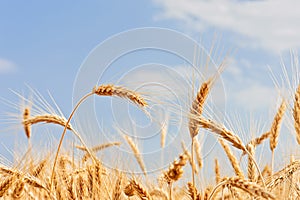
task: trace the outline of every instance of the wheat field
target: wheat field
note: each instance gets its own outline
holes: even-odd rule
[[[81,135],[72,124],[72,118],[78,107],[88,98],[92,96],[99,98],[106,96],[113,98],[120,98],[131,103],[139,109],[143,109],[148,106],[147,99],[141,94],[128,88],[109,83],[93,87],[75,106],[68,119],[61,113],[44,113],[32,112],[31,107],[26,105],[18,114],[23,131],[29,142],[32,135],[32,127],[41,124],[58,126],[63,129],[58,147],[55,152],[45,149],[48,155],[43,158],[35,157],[29,146],[22,159],[23,163],[10,166],[0,163],[0,198],[5,199],[110,199],[114,200],[129,199],[159,199],[166,200],[189,199],[193,200],[234,199],[299,199],[300,193],[299,178],[300,160],[294,159],[294,155],[291,154],[290,162],[284,164],[280,169],[275,171],[277,153],[275,149],[280,145],[279,137],[284,116],[293,123],[293,139],[300,143],[300,83],[298,82],[291,98],[281,97],[281,102],[267,132],[258,133],[258,136],[246,142],[236,133],[221,123],[202,115],[207,99],[216,79],[220,76],[224,68],[221,64],[215,75],[202,82],[191,102],[190,109],[186,111],[188,115],[188,122],[186,126],[190,133],[180,133],[190,135],[191,149],[182,144],[183,150],[156,179],[148,178],[148,171],[139,148],[131,137],[124,135],[124,139],[130,147],[143,174],[126,173],[116,166],[112,169],[104,166],[102,158],[97,157],[96,153],[105,149],[109,151],[109,148],[122,145],[120,142],[104,143],[93,147],[87,146]],[[225,174],[224,166],[220,163],[224,158],[214,157],[213,177],[206,177],[209,181],[199,186],[198,174],[206,164],[202,159],[198,139],[201,130],[205,130],[216,136],[216,140],[224,152],[231,165],[231,170],[234,175]],[[270,163],[263,166],[259,163],[256,148],[265,143],[272,156]],[[62,150],[62,143],[67,132],[71,133],[79,139],[81,144]],[[169,132],[165,129],[162,133],[160,144],[164,148],[165,136]],[[82,151],[82,156],[78,157],[72,155],[73,148]],[[247,157],[247,163],[246,167],[241,164],[239,155]],[[191,171],[191,176],[185,178],[187,169]]]

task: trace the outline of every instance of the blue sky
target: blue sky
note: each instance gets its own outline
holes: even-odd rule
[[[210,1],[200,0],[179,0],[175,1],[169,0],[137,1],[139,0],[121,1],[106,1],[0,1],[0,97],[16,102],[20,101],[9,89],[23,93],[27,96],[28,90],[26,83],[46,96],[49,90],[66,116],[71,111],[73,85],[78,69],[91,50],[101,42],[111,36],[130,29],[146,27],[156,27],[169,28],[186,34],[196,40],[200,38],[205,47],[209,48],[215,37],[221,50],[232,52],[229,56],[229,64],[223,75],[223,79],[229,106],[241,113],[246,111],[257,116],[273,116],[278,95],[275,89],[267,66],[271,67],[275,74],[281,71],[280,58],[289,60],[289,49],[296,50],[300,47],[299,8],[299,2],[295,0],[282,1],[278,0],[268,1],[255,1],[217,0]],[[7,146],[11,146],[17,137],[26,137],[17,132],[12,134],[5,131],[6,125],[0,125],[2,132],[0,138]],[[0,104],[1,117],[9,109],[4,104]]]

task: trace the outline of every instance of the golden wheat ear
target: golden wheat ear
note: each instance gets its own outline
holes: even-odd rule
[[[109,143],[101,144],[91,148],[90,151],[95,152],[97,152],[110,147],[115,146],[120,146],[121,144],[121,142],[113,142]],[[82,146],[74,146],[78,149],[86,152],[82,158],[82,162],[83,162],[87,161],[90,157],[90,153],[89,155],[88,150],[86,147]]]
[[[275,200],[276,198],[273,194],[264,188],[257,184],[241,178],[239,177],[231,177],[229,178],[225,178],[225,180],[221,182],[215,187],[211,193],[209,198],[207,199],[212,199],[212,198],[214,194],[220,186],[221,187],[227,185],[240,189],[246,192],[254,197],[262,197],[266,199],[273,199]]]
[[[274,160],[275,156],[274,155],[274,151],[278,144],[279,134],[281,126],[281,123],[283,119],[283,116],[285,112],[287,106],[285,100],[283,100],[277,111],[277,112],[273,120],[270,131],[270,136],[269,134],[270,140],[270,148],[272,152],[271,173],[272,172],[273,174],[274,164]]]
[[[294,126],[296,133],[296,138],[299,145],[300,143],[300,84],[299,84],[294,96],[294,101],[293,114]]]
[[[24,123],[24,122],[28,120],[30,116],[30,110],[29,108],[25,108],[23,114],[23,121],[22,121],[24,128],[25,133],[28,139],[31,137],[31,129],[30,124]]]
[[[117,97],[128,99],[132,102],[139,106],[144,107],[148,105],[146,101],[136,92],[125,88],[120,86],[115,86],[111,84],[106,84],[108,85],[102,85],[93,88],[92,93],[101,96],[119,96]]]
[[[128,136],[123,134],[124,139],[126,140],[132,151],[133,152],[136,159],[138,163],[144,174],[145,176],[147,173],[146,168],[140,152],[138,147],[132,139],[132,138]]]
[[[232,152],[229,146],[223,139],[219,139],[219,142],[223,148],[234,170],[236,175],[241,178],[244,179],[244,174],[240,167],[239,162],[238,164],[238,159],[236,157]]]

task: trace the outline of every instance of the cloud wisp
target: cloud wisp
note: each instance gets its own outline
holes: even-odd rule
[[[13,62],[9,60],[2,58],[0,58],[0,74],[6,74],[4,73],[14,72],[16,69],[16,64]]]
[[[197,31],[202,31],[209,28],[216,28],[236,33],[242,37],[238,39],[240,45],[250,45],[253,47],[262,47],[268,50],[278,52],[292,48],[300,47],[300,28],[299,24],[300,18],[300,13],[298,8],[300,7],[300,1],[294,0],[289,0],[283,1],[279,0],[265,1],[247,1],[225,0],[213,0],[209,1],[205,0],[180,0],[176,1],[168,0],[155,0],[156,5],[162,8],[161,12],[155,17],[159,19],[166,19],[177,20],[187,25],[189,29]]]

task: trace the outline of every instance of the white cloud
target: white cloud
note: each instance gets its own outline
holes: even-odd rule
[[[299,9],[300,5],[300,1],[296,0],[285,0],[247,1],[225,0],[169,0],[155,0],[155,3],[163,8],[163,11],[156,17],[160,19],[172,19],[179,20],[192,29],[198,31],[211,27],[216,27],[224,30],[228,30],[239,34],[244,37],[248,37],[248,41],[239,41],[241,46],[246,44],[255,47],[263,47],[273,51],[278,51],[285,50],[292,48],[300,47],[300,28],[299,24],[300,18],[300,14]]]
[[[0,74],[11,72],[16,70],[16,65],[11,61],[1,58],[0,59]]]
[[[235,91],[231,93],[232,97],[228,97],[230,98],[239,106],[246,109],[247,110],[253,111],[264,110],[268,110],[270,109],[270,105],[274,105],[278,96],[275,89],[273,87],[269,87],[261,84],[254,84],[244,89],[243,89]]]

